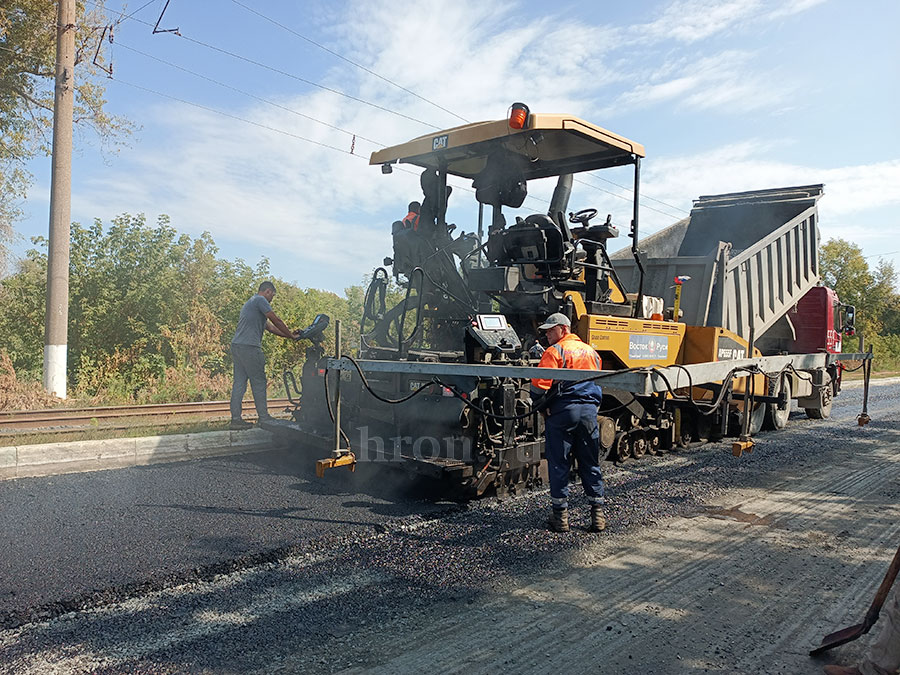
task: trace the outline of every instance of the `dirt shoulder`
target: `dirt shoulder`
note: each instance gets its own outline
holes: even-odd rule
[[[440,672],[543,672],[562,667],[571,672],[634,673],[820,673],[824,662],[854,663],[870,635],[814,661],[807,654],[827,633],[860,622],[900,540],[900,490],[897,477],[900,466],[900,428],[895,419],[859,433],[843,429],[821,443],[822,454],[762,477],[760,484],[726,490],[694,516],[669,518],[659,525],[599,541],[546,569],[518,580],[512,588],[494,592],[488,601],[460,607],[436,606],[415,615],[416,630],[404,633],[379,631],[377,636],[356,635],[355,650],[370,650],[372,659],[365,667],[345,672],[369,672],[376,663],[378,672],[418,672],[424,664],[441,664]]]

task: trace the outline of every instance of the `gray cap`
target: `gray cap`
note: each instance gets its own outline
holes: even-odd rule
[[[572,326],[570,320],[563,313],[552,313],[543,324],[539,326],[539,330],[548,330],[554,326],[561,325],[568,327]]]

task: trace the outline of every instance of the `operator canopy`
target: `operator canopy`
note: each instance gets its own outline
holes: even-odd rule
[[[642,145],[573,116],[564,114],[533,114],[527,114],[520,128],[513,128],[507,119],[474,123],[421,136],[405,143],[372,152],[369,165],[405,163],[470,179],[478,178],[490,163],[510,163],[516,166],[522,181],[630,164],[646,154]]]

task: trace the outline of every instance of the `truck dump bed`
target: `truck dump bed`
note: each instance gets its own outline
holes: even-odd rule
[[[646,255],[644,293],[663,298],[668,307],[674,302],[674,276],[686,275],[692,278],[683,285],[681,305],[683,321],[689,325],[723,327],[749,339],[751,324],[758,339],[779,322],[819,279],[817,203],[823,192],[822,184],[699,197],[695,202],[689,217],[641,241],[638,248]],[[628,249],[612,254],[611,259],[627,291],[637,291],[639,279],[637,266]]]

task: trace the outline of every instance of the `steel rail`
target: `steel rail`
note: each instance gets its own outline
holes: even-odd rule
[[[0,432],[8,430],[35,429],[64,426],[71,429],[95,426],[107,428],[111,425],[129,420],[152,420],[156,418],[166,418],[168,424],[179,418],[201,417],[210,418],[225,416],[230,413],[229,401],[200,402],[153,404],[134,406],[113,406],[65,409],[67,408],[15,411],[0,411]],[[275,408],[286,406],[290,404],[287,398],[269,399],[269,406]],[[255,413],[254,402],[244,400],[241,409],[246,412]]]

